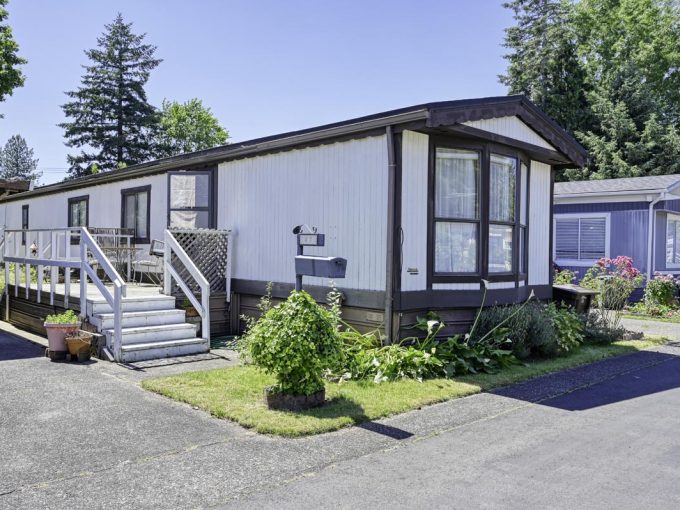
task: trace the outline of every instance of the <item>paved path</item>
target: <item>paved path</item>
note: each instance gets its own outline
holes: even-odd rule
[[[662,336],[676,340],[680,340],[680,324],[676,323],[657,321],[623,318],[622,321],[624,327],[629,330],[642,332],[647,335]]]
[[[142,390],[128,369],[100,361],[85,365],[49,363],[39,347],[0,332],[0,509],[191,508],[199,507],[290,508],[350,507],[517,508],[680,508],[680,441],[677,437],[680,420],[680,347],[671,346],[618,358],[506,388],[494,394],[482,394],[433,406],[376,423],[309,438],[289,440],[253,434],[239,427]]]

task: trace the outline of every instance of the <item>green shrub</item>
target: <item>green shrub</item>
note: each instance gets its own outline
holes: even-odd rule
[[[587,272],[579,284],[583,287],[598,291],[597,303],[600,308],[612,310],[620,310],[624,308],[628,299],[634,290],[642,284],[643,278],[639,270],[634,267],[632,258],[624,256],[620,256],[613,259],[607,258],[600,258]]]
[[[432,314],[428,314],[428,319],[418,319],[419,329],[423,329],[426,334],[425,338],[410,337],[397,344],[382,346],[380,334],[376,331],[363,334],[351,328],[339,334],[343,340],[345,356],[326,374],[330,380],[368,379],[378,383],[403,379],[413,379],[444,378],[480,372],[492,373],[518,362],[512,354],[509,344],[500,332],[490,336],[483,342],[473,345],[459,336],[442,339],[436,337],[445,325]]]
[[[577,275],[575,271],[565,269],[560,271],[555,271],[554,278],[554,284],[559,285],[567,285],[573,283]]]
[[[275,391],[299,395],[309,395],[323,389],[323,373],[340,356],[342,347],[331,312],[318,305],[308,293],[293,291],[286,301],[268,310],[248,330],[243,340],[243,348],[252,362],[267,373],[274,375],[278,383]]]
[[[584,342],[584,326],[583,322],[575,311],[567,307],[562,306],[558,306],[554,303],[550,303],[546,309],[552,317],[559,354],[566,354],[575,350]]]
[[[677,305],[678,281],[671,275],[656,273],[653,278],[647,282],[644,293],[644,302],[647,307],[657,307],[655,306],[671,307]]]
[[[55,324],[76,324],[81,321],[72,309],[69,309],[64,312],[60,314],[56,314],[48,315],[45,320],[46,323]]]
[[[621,339],[625,333],[625,329],[619,325],[617,320],[612,319],[612,316],[619,312],[601,309],[596,309],[591,311],[582,319],[584,326],[584,339],[585,343],[602,345],[609,344]]]
[[[477,341],[502,322],[507,330],[507,338],[511,341],[513,354],[522,360],[533,355],[547,357],[556,355],[559,349],[552,317],[546,310],[546,305],[538,302],[532,302],[527,304],[489,307],[481,311],[472,339],[473,343]]]

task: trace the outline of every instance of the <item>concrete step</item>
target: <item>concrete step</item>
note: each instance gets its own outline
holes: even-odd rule
[[[195,338],[197,329],[194,325],[185,323],[174,324],[123,328],[121,345],[143,344],[157,342],[162,342],[176,340],[180,339]],[[107,336],[107,346],[112,347],[113,329],[106,329],[102,332]]]
[[[184,310],[172,309],[165,310],[156,310],[129,312],[123,312],[122,317],[122,327],[127,328],[185,323],[186,314]],[[100,331],[114,328],[114,313],[101,313],[91,317],[90,322]]]
[[[172,296],[168,296],[160,294],[153,294],[146,296],[139,296],[123,298],[122,303],[122,308],[123,312],[129,312],[148,311],[173,309],[175,306],[175,298]],[[91,317],[100,314],[112,313],[113,309],[104,298],[87,299],[87,315]]]
[[[194,354],[205,353],[209,351],[209,341],[205,339],[193,337],[166,341],[140,343],[121,346],[121,361],[125,363],[155,359],[189,355]]]

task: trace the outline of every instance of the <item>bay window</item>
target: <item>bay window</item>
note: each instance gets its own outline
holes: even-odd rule
[[[431,147],[431,241],[430,274],[432,282],[472,282],[485,278],[502,281],[515,280],[526,274],[526,249],[528,229],[529,171],[527,164],[511,151],[505,154],[506,148],[492,143],[461,145],[442,140],[441,144],[434,142]]]
[[[445,148],[436,148],[435,168],[434,233],[434,265],[436,273],[461,274],[478,272],[479,245],[478,247],[480,219],[479,210],[480,166],[480,154],[476,151]]]

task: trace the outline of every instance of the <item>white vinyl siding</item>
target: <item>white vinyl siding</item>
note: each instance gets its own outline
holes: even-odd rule
[[[550,281],[550,233],[551,225],[550,221],[551,215],[551,165],[531,160],[530,164],[529,203],[529,214],[528,279],[528,285],[547,285]]]
[[[500,117],[466,122],[464,124],[471,127],[511,138],[551,150],[555,150],[555,148],[521,120],[515,116]]]
[[[564,214],[555,216],[554,225],[554,254],[556,263],[562,265],[577,265],[589,266],[599,259],[608,256],[609,246],[609,215],[602,213],[595,213],[591,214]]]
[[[296,225],[307,224],[325,235],[325,247],[305,248],[305,254],[345,257],[347,261],[346,278],[335,282],[339,288],[370,290],[384,290],[386,274],[387,202],[387,143],[384,135],[220,163],[218,173],[218,228],[234,230],[234,253],[232,275],[237,279],[271,282],[295,283],[294,259],[296,252],[296,241],[291,229]],[[304,285],[328,286],[328,279],[304,277]]]
[[[9,229],[21,229],[21,211],[22,205],[30,204],[31,214],[31,229],[65,228],[68,224],[69,209],[68,199],[85,195],[89,195],[88,223],[90,227],[121,227],[122,196],[121,189],[150,185],[154,197],[151,203],[150,220],[150,239],[163,239],[167,221],[167,175],[164,173],[155,175],[90,186],[90,187],[8,202],[3,205],[4,213],[4,225]]]
[[[426,290],[427,286],[427,231],[428,165],[429,141],[428,135],[404,130],[402,137],[402,200],[401,204],[402,248],[403,257],[401,283],[402,291]]]

